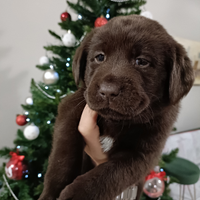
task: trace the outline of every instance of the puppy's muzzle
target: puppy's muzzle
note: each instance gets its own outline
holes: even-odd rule
[[[98,94],[103,100],[110,101],[114,98],[118,96],[120,92],[120,87],[115,83],[109,83],[104,81],[104,82],[100,84],[98,92]]]

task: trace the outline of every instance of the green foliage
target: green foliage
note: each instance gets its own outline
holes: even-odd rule
[[[18,198],[21,200],[32,200],[34,199],[30,196],[31,190],[30,192],[30,187],[31,186],[27,185],[27,183],[23,181],[18,181],[20,182],[15,182],[11,184],[10,185],[11,189],[14,190],[18,190]]]
[[[179,149],[177,148],[173,150],[168,154],[163,154],[162,156],[162,160],[167,163],[171,162],[174,158],[176,158],[179,151]]]
[[[38,185],[34,188],[34,192],[33,195],[36,196],[40,195],[42,192],[44,186],[42,181],[41,183],[40,181],[39,185]]]
[[[37,68],[41,70],[45,70],[49,69],[49,65],[36,65]]]
[[[61,37],[54,32],[50,30],[49,29],[49,33],[57,39],[61,40]]]
[[[80,39],[84,33],[84,30],[86,29],[84,29],[82,21],[71,21],[69,22],[65,21],[61,23],[58,24],[60,25],[62,29],[68,30],[72,30],[71,31],[75,36],[77,39]]]
[[[5,158],[10,158],[10,154],[8,154],[12,151],[15,151],[15,149],[5,147],[1,149],[0,150],[0,157]]]
[[[72,52],[74,55],[75,49],[74,47],[58,46],[54,45],[51,45],[43,47],[48,51],[50,51],[55,54],[63,58],[67,58],[66,59],[70,56],[71,56]]]

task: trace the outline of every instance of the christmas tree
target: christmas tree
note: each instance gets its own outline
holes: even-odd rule
[[[26,99],[26,105],[22,105],[24,111],[24,115],[18,115],[16,119],[16,123],[22,126],[28,123],[28,124],[24,130],[19,129],[17,132],[17,136],[14,142],[14,148],[8,148],[6,147],[0,150],[0,157],[10,158],[10,161],[6,164],[4,163],[0,170],[0,186],[1,190],[0,195],[0,200],[37,200],[43,189],[43,179],[48,163],[48,158],[51,150],[52,136],[55,119],[59,102],[67,95],[74,92],[77,88],[74,81],[72,73],[72,62],[74,53],[85,35],[95,27],[103,26],[108,20],[116,16],[122,15],[139,14],[141,13],[141,6],[145,4],[146,0],[78,0],[78,2],[74,3],[67,1],[68,6],[72,8],[78,15],[78,19],[76,21],[72,21],[69,13],[64,11],[61,15],[61,21],[59,24],[62,29],[66,30],[66,34],[62,37],[49,29],[49,33],[54,37],[60,41],[60,45],[51,45],[44,47],[46,51],[51,52],[52,57],[42,57],[40,60],[40,65],[35,66],[39,69],[44,71],[43,81],[37,83],[32,79],[30,88],[32,95],[32,97]]]

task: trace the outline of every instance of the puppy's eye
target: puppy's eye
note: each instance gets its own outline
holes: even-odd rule
[[[106,59],[105,58],[104,54],[100,54],[95,57],[95,61],[98,63],[102,62]]]
[[[136,58],[136,64],[139,66],[148,66],[149,64],[150,63],[146,60],[142,58],[138,58],[137,60]]]

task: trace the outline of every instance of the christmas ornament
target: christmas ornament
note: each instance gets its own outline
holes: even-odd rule
[[[134,185],[129,187],[125,190],[119,195],[114,199],[116,200],[135,200],[137,195],[138,187]]]
[[[98,18],[95,20],[95,27],[100,27],[104,25],[108,22],[108,20],[102,16]]]
[[[29,125],[24,129],[24,137],[29,140],[33,140],[37,138],[40,132],[39,128],[33,124]]]
[[[49,63],[49,58],[45,56],[42,56],[39,60],[40,65],[50,64]]]
[[[43,79],[44,83],[48,85],[55,84],[58,82],[59,78],[59,76],[57,72],[52,69],[49,69],[45,71],[43,75]]]
[[[32,97],[27,97],[25,100],[26,105],[33,105],[33,101]]]
[[[166,180],[165,175],[166,177],[166,173],[164,171],[160,172],[151,171],[151,173],[147,176],[145,180],[146,180],[143,190],[145,194],[151,198],[156,198],[160,197],[163,193],[165,188],[164,180]]]
[[[140,15],[150,19],[153,19],[153,14],[152,16],[151,12],[147,11],[145,11],[140,14]]]
[[[63,12],[60,17],[62,22],[66,21],[67,19],[70,20],[71,20],[71,15],[67,12]]]
[[[22,126],[26,124],[27,123],[26,119],[28,118],[24,115],[17,115],[16,119],[16,123],[20,126]]]
[[[63,42],[65,46],[70,47],[74,47],[76,43],[76,39],[74,35],[72,34],[70,30],[68,30],[68,31],[62,38],[62,42]]]
[[[12,156],[9,161],[6,165],[5,170],[6,174],[9,179],[17,180],[21,180],[25,173],[26,174],[28,172],[28,168],[27,165],[24,160],[25,156],[21,155],[18,155],[18,154],[14,152],[10,152],[11,157]]]

